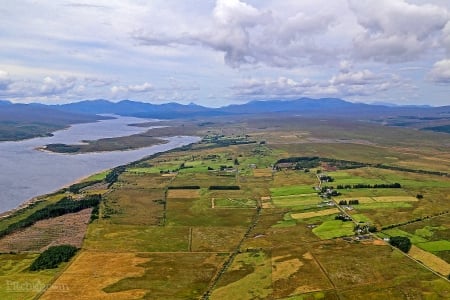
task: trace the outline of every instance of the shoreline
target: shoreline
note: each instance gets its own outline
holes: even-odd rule
[[[115,165],[115,166],[91,173],[85,176],[80,177],[69,182],[50,192],[35,196],[29,199],[24,201],[14,208],[5,211],[0,213],[0,221],[1,221],[10,216],[21,210],[26,209],[31,205],[37,202],[42,201],[42,199],[50,195],[54,194],[63,189],[69,187],[74,184],[79,183],[96,174],[111,170],[120,165]],[[53,154],[65,154],[69,155],[86,154],[91,154],[95,152],[83,153],[59,153],[46,150],[38,150],[38,151],[47,152]],[[170,137],[161,137],[161,139],[164,139],[165,143],[160,143],[152,146],[162,145],[166,144],[170,142],[170,138],[179,137],[186,137],[184,136],[174,136]],[[131,151],[137,149],[131,149],[129,150],[103,151],[97,153],[114,152],[122,152]],[[129,164],[141,160],[150,155],[144,155],[142,157],[125,164]],[[156,152],[153,154],[166,152],[183,146],[178,146],[173,148],[162,151]],[[198,141],[186,144],[186,145],[191,144],[198,142]],[[137,148],[138,149],[147,148],[145,147]],[[147,147],[152,147],[151,145]]]
[[[77,179],[69,183],[64,185],[57,189],[48,193],[36,196],[23,202],[18,206],[15,208],[2,212],[0,212],[0,221],[8,217],[21,210],[26,209],[31,205],[38,202],[42,201],[45,198],[62,190],[71,186],[71,185],[79,183],[96,174],[111,170],[115,167],[111,168],[110,168],[99,171]]]

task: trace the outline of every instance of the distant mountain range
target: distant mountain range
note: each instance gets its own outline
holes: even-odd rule
[[[429,116],[439,114],[445,114],[450,115],[450,106],[435,107],[423,106],[399,106],[376,104],[355,103],[333,98],[312,99],[310,98],[302,98],[295,100],[285,100],[253,101],[243,104],[238,104],[230,105],[218,108],[211,108],[193,104],[186,105],[177,103],[155,104],[124,100],[116,103],[106,100],[88,100],[74,103],[51,106],[52,108],[67,112],[89,114],[115,114],[125,116],[168,119],[181,118],[190,118],[204,116],[212,116],[244,114],[293,113],[308,116],[329,116],[350,118],[361,117],[385,117],[392,114],[395,115],[407,114],[417,116]]]
[[[107,118],[99,114],[112,114],[145,118],[170,119],[192,119],[208,117],[258,115],[295,115],[308,118],[340,118],[352,120],[372,120],[384,125],[403,126],[450,133],[450,106],[433,107],[425,106],[396,106],[384,104],[372,104],[354,103],[334,98],[313,99],[309,98],[302,98],[295,100],[281,100],[253,101],[242,104],[236,104],[215,108],[211,108],[193,104],[186,105],[177,103],[155,104],[124,100],[116,103],[106,100],[87,100],[79,102],[59,105],[29,104],[14,104],[5,100],[0,100],[0,140],[11,140],[28,138],[38,136],[45,136],[56,130],[63,128],[75,123],[90,122]]]
[[[43,123],[65,125],[76,123],[89,122],[95,121],[100,119],[104,119],[104,117],[99,117],[92,113],[86,114],[68,110],[59,110],[54,106],[34,103],[32,104],[14,104],[5,100],[0,100],[0,122],[34,123]]]
[[[166,119],[189,118],[204,116],[237,115],[270,114],[276,113],[291,114],[314,117],[319,116],[353,118],[370,118],[396,116],[409,116],[422,117],[435,116],[450,117],[450,106],[433,107],[427,106],[415,106],[411,105],[403,106],[384,103],[374,104],[355,103],[335,98],[323,98],[319,99],[301,98],[296,100],[281,100],[253,101],[242,104],[236,104],[215,108],[206,107],[194,104],[187,105],[176,103],[155,104],[126,100],[115,102],[101,99],[97,100],[86,100],[67,104],[55,105],[47,105],[34,103],[30,104],[14,104],[5,100],[0,100],[0,121],[11,120],[30,120],[37,121],[45,119],[56,122],[62,119],[64,124],[68,119],[74,122],[88,120],[92,120],[92,115],[105,114],[115,114],[125,116]]]
[[[105,100],[89,100],[73,103],[53,106],[51,107],[63,111],[76,113],[101,114],[115,114],[125,116],[168,119],[181,118],[190,118],[204,116],[212,116],[244,114],[250,115],[255,114],[281,113],[298,114],[304,116],[320,116],[352,118],[383,117],[392,115],[431,116],[435,116],[438,114],[450,116],[450,106],[437,107],[421,106],[399,106],[375,104],[352,103],[341,99],[331,98],[314,99],[308,98],[301,98],[296,100],[283,100],[253,101],[243,104],[237,104],[225,106],[218,108],[211,108],[193,104],[184,105],[177,103],[155,104],[124,100],[116,103]]]

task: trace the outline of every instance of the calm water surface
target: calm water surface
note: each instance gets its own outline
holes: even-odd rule
[[[52,143],[78,143],[82,140],[91,140],[109,137],[125,136],[145,131],[147,128],[132,127],[126,124],[143,122],[147,120],[127,117],[119,117],[118,119],[101,121],[100,122],[75,125],[66,130],[55,132],[53,137],[37,138],[24,141],[12,142],[0,142],[0,213],[15,208],[25,201],[37,196],[54,191],[81,178],[97,172],[130,162],[155,153],[169,150],[180,146],[198,141],[198,137],[181,136],[168,138],[169,143],[128,151],[118,151],[97,153],[79,154],[74,155],[50,153],[35,150],[35,148]]]

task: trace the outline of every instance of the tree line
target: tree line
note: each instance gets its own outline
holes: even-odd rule
[[[201,187],[197,185],[188,185],[184,186],[170,186],[168,187],[169,191],[171,189],[175,190],[176,189],[200,189]]]
[[[347,185],[338,184],[336,188],[339,189],[355,189],[370,188],[368,189],[375,188],[400,188],[402,187],[400,183],[393,183],[388,184],[386,183],[382,184],[378,184],[370,185],[372,184],[357,183],[359,184]]]
[[[73,184],[70,186],[69,186],[68,190],[73,193],[77,194],[78,193],[83,189],[89,186],[99,183],[103,182],[103,180],[95,180],[91,181],[87,181]]]
[[[339,205],[357,205],[359,204],[359,200],[357,199],[353,199],[355,200],[348,200],[350,201],[345,200],[341,200],[339,201]]]
[[[119,175],[126,171],[126,166],[119,166],[115,168],[114,168],[106,175],[105,180],[109,185],[110,186],[116,182],[117,182]]]
[[[240,190],[240,186],[233,185],[231,186],[225,186],[213,185],[209,187],[209,190]]]
[[[55,203],[47,205],[46,207],[38,210],[34,212],[30,215],[23,219],[11,224],[7,227],[0,231],[0,238],[16,231],[33,225],[38,221],[53,218],[64,215],[70,213],[74,213],[80,211],[84,209],[98,206],[101,200],[101,195],[97,194],[89,195],[82,199],[74,201],[71,197],[65,197]]]
[[[40,270],[57,268],[60,263],[64,262],[68,262],[76,253],[78,249],[71,245],[61,245],[59,246],[54,246],[50,247],[39,255],[30,266],[30,271],[36,271]]]
[[[314,156],[310,157],[292,157],[280,159],[276,162],[275,166],[280,163],[297,163],[294,168],[314,168],[320,166],[320,163],[323,162],[327,163],[331,166],[335,167],[339,169],[352,169],[364,167],[373,167],[382,169],[386,169],[399,171],[417,173],[422,174],[426,174],[450,177],[450,173],[438,171],[434,171],[417,169],[413,169],[397,166],[387,165],[379,163],[379,164],[366,163],[353,161],[341,160],[330,158],[326,158]]]

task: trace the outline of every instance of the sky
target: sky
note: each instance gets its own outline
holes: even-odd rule
[[[400,104],[450,105],[450,0],[172,0],[16,0],[2,2],[0,9],[0,98],[19,103],[39,102],[49,104],[65,103],[89,99],[108,99],[115,101],[126,99],[155,103],[177,102],[186,104],[191,103],[213,107],[256,100],[315,98],[330,97],[365,103],[382,102]]]

